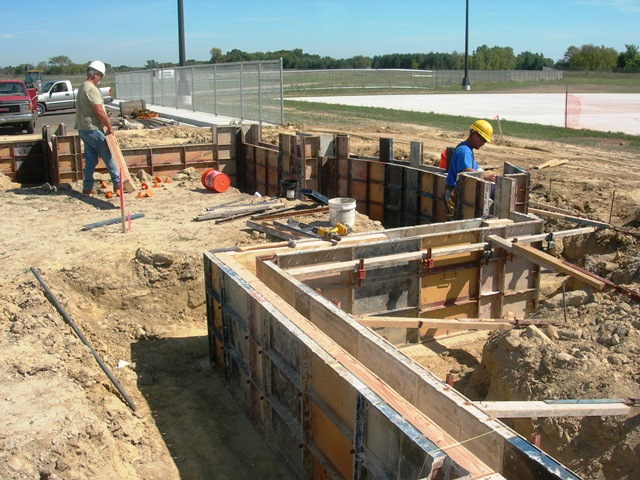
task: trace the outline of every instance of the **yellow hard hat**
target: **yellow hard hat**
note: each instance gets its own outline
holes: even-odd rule
[[[491,143],[492,133],[493,135],[493,129],[490,123],[484,120],[477,120],[469,127],[474,131],[478,133],[486,142]]]

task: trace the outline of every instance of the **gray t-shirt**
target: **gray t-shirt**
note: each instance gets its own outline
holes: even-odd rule
[[[85,81],[80,87],[77,92],[76,111],[76,124],[75,128],[78,130],[98,130],[102,128],[101,123],[95,114],[92,109],[92,105],[101,104],[103,109],[104,101],[98,88],[91,81]]]

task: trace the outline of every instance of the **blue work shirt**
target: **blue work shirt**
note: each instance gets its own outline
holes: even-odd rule
[[[466,169],[478,170],[478,165],[475,159],[473,151],[469,144],[465,141],[457,146],[453,152],[446,180],[446,184],[450,187],[455,187],[457,183],[457,177],[460,172]]]

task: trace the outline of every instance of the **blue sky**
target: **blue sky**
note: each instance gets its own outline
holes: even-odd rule
[[[224,53],[235,48],[249,52],[301,48],[304,52],[337,58],[347,58],[357,55],[372,56],[393,53],[464,52],[465,0],[403,0],[391,1],[369,0],[246,0],[242,1],[184,0],[186,58],[205,61],[210,58],[209,50],[216,46]],[[121,0],[56,2],[37,0],[22,2],[1,0],[0,45],[0,67],[45,61],[63,54],[77,64],[99,59],[112,65],[144,66],[148,60],[163,62],[178,62],[177,0]],[[555,61],[561,59],[568,47],[592,44],[624,51],[627,44],[640,45],[640,0],[469,0],[470,21],[469,40],[470,53],[481,45],[512,47],[516,55],[524,51],[539,53]]]

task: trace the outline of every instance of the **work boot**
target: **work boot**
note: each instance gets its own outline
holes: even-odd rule
[[[92,190],[83,190],[82,193],[86,195],[93,195],[97,194],[97,191],[94,189],[90,189]]]

